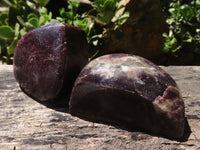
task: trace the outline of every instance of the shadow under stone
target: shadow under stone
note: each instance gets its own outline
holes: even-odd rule
[[[28,93],[22,88],[20,87],[23,92],[32,99],[41,104],[47,107],[48,108],[61,112],[69,113],[69,104],[68,104],[70,96],[62,91],[61,92],[56,98],[51,100],[45,101],[41,101],[34,97]]]
[[[150,138],[149,135],[154,136],[166,138],[175,141],[184,142],[188,141],[188,139],[191,133],[191,129],[188,122],[187,117],[185,117],[185,126],[184,133],[183,137],[179,138],[166,137],[166,136],[158,134],[150,133],[152,132],[141,129],[136,129],[124,127],[127,125],[120,125],[116,123],[111,121],[93,120],[84,117],[77,116],[81,119],[91,122],[100,123],[102,124],[114,126],[115,128],[125,130],[131,132],[133,132],[133,136],[134,135],[132,139],[135,140],[140,140]],[[49,108],[60,112],[70,113],[69,110],[69,104],[70,94],[62,93],[65,91],[61,91],[61,92],[57,98],[52,100],[46,101],[41,101],[35,98],[29,94],[21,88],[23,92],[29,96],[31,98],[41,104],[44,105]],[[143,134],[142,134],[138,132],[143,132]],[[140,135],[142,136],[139,136]]]
[[[89,121],[90,122],[103,124],[115,127],[115,128],[125,130],[129,132],[132,132],[133,136],[132,134],[132,139],[138,141],[138,140],[149,139],[151,135],[152,136],[155,136],[165,138],[173,141],[184,142],[188,141],[189,138],[191,133],[191,129],[189,125],[186,116],[185,118],[185,122],[184,135],[180,138],[167,137],[167,136],[160,134],[156,134],[146,130],[142,129],[138,129],[125,127],[125,125],[120,125],[116,123],[112,122],[104,121],[94,120],[96,121],[86,118],[82,117],[80,118],[86,121]]]
[[[122,129],[132,132],[136,132],[137,134],[137,131],[142,132],[143,132],[143,135],[145,136],[140,136],[141,139],[145,139],[149,137],[148,134],[152,136],[155,136],[165,138],[171,140],[180,142],[184,142],[188,141],[189,138],[191,134],[191,129],[188,122],[187,118],[185,116],[185,122],[184,135],[180,138],[175,138],[164,136],[159,134],[155,134],[148,131],[137,129],[139,130],[135,130],[127,128],[122,128]],[[135,136],[134,136],[131,138],[135,140]],[[117,126],[115,127],[119,128],[121,127]],[[138,141],[138,138],[137,139]]]
[[[190,136],[192,132],[187,119],[185,116],[185,126],[184,133],[183,137],[178,140],[178,141],[183,142],[189,141],[188,140],[188,139]]]

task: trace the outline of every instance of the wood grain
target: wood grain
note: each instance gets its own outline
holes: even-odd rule
[[[128,149],[141,150],[156,150],[161,149],[165,150],[174,149],[178,150],[191,149],[191,150],[200,149],[200,73],[200,67],[196,66],[190,66],[180,67],[173,66],[167,67],[163,67],[177,82],[182,92],[186,107],[186,115],[189,126],[186,131],[185,138],[180,140],[176,140],[168,139],[147,134],[135,131],[129,131],[112,126],[89,122],[80,119],[72,116],[68,113],[68,109],[65,107],[50,108],[32,99],[22,92],[14,78],[12,66],[6,65],[2,65],[0,68],[0,149],[2,150],[6,149],[10,150],[15,149],[15,150],[24,149],[28,150],[49,149],[64,150],[62,149],[77,150],[102,150],[108,149],[123,150]]]

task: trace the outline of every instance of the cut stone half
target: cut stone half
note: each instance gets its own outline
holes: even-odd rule
[[[81,29],[70,25],[59,23],[39,27],[29,32],[21,38],[17,45],[14,55],[14,73],[15,77],[19,84],[22,89],[31,96],[41,101],[45,101],[55,99],[60,93],[63,88],[66,94],[70,92],[73,86],[75,80],[78,75],[83,67],[87,64],[88,60],[88,50],[86,36],[85,32]]]
[[[178,87],[173,79],[162,69],[160,67],[145,59],[137,56],[125,54],[110,54],[97,58],[89,63],[81,72],[75,83],[71,96],[69,106],[70,112],[71,114],[87,120],[100,122],[117,125],[124,127],[143,131],[168,137],[177,138],[182,137],[184,133],[185,117],[184,103]]]

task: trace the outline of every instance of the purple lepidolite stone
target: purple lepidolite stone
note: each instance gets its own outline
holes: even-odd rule
[[[73,83],[83,67],[87,64],[88,59],[87,52],[88,51],[86,37],[85,32],[81,29],[70,25],[59,23],[39,27],[29,32],[21,38],[17,45],[14,55],[14,74],[16,79],[23,90],[33,97],[39,100],[43,101],[55,99],[57,95],[59,95],[64,86],[66,91],[72,89]]]
[[[71,114],[88,120],[118,125],[124,127],[146,131],[150,133],[162,135],[167,137],[178,138],[182,137],[184,133],[185,116],[184,103],[178,88],[174,80],[166,72],[156,65],[145,59],[137,56],[125,54],[110,54],[98,58],[90,62],[81,72],[75,83],[71,96],[69,106],[70,112]]]

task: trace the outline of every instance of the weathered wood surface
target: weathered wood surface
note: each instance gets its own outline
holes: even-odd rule
[[[2,150],[6,149],[10,150],[15,149],[17,150],[22,149],[30,150],[35,149],[52,149],[61,150],[65,149],[74,150],[112,150],[110,149],[121,150],[131,149],[138,150],[156,150],[160,149],[165,150],[191,150],[200,149],[200,73],[200,67],[196,66],[172,67],[163,67],[167,72],[171,74],[178,84],[182,92],[186,107],[186,115],[189,126],[186,132],[185,138],[181,141],[168,139],[150,135],[139,132],[128,131],[111,126],[95,123],[88,122],[72,116],[68,113],[67,108],[50,108],[35,101],[22,92],[14,78],[13,73],[12,66],[1,65],[0,68],[0,149]],[[189,132],[189,128],[191,129],[191,133]]]

